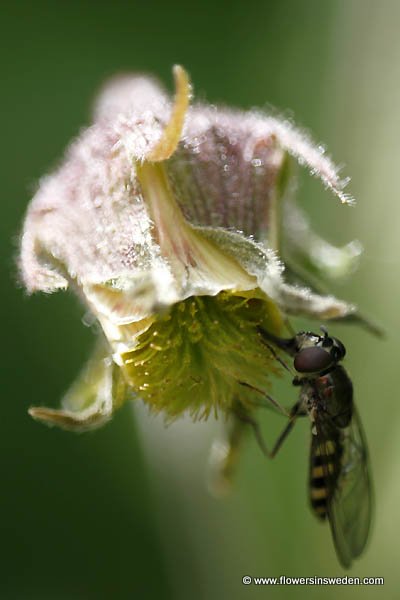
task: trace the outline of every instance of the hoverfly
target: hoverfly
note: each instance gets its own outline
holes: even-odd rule
[[[309,477],[310,502],[313,512],[320,519],[329,521],[337,556],[343,567],[349,568],[353,559],[361,555],[367,542],[371,519],[372,499],[367,447],[361,423],[353,401],[353,386],[348,374],[339,363],[344,357],[346,352],[344,345],[336,338],[329,336],[327,330],[321,326],[323,335],[307,332],[301,332],[289,339],[278,338],[259,328],[264,343],[281,363],[290,370],[274,351],[272,344],[294,358],[293,364],[296,374],[292,383],[300,388],[299,398],[289,413],[289,422],[279,437],[272,451],[267,453],[271,458],[275,455],[299,416],[309,415],[311,422],[310,472]]]

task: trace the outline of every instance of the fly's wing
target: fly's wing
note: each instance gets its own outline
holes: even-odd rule
[[[355,407],[353,407],[353,414],[351,422],[347,428],[338,428],[331,424],[332,430],[336,431],[336,438],[338,462],[335,473],[330,473],[325,466],[326,483],[329,488],[326,507],[336,551],[340,562],[346,568],[350,567],[352,560],[361,554],[366,544],[370,527],[372,508],[372,495],[368,461],[368,453],[365,438],[360,420]],[[317,435],[322,452],[326,447],[326,434],[321,435],[323,428],[317,426]]]
[[[358,557],[362,552],[366,544],[370,528],[372,512],[372,491],[369,468],[368,452],[365,437],[360,419],[355,407],[353,407],[353,417],[349,426],[341,431],[341,436],[343,451],[341,462],[341,470],[336,485],[335,492],[328,506],[328,511],[334,543],[340,560],[345,567],[349,567],[353,558]]]

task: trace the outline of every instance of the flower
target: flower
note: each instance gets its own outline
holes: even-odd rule
[[[51,292],[72,287],[97,319],[103,331],[94,355],[78,380],[66,395],[59,410],[42,407],[31,407],[30,414],[40,421],[78,431],[100,426],[128,398],[142,399],[153,412],[162,412],[169,421],[188,411],[194,419],[230,413],[237,404],[250,411],[269,389],[271,373],[277,372],[277,362],[261,342],[256,328],[260,325],[278,336],[288,314],[300,314],[319,319],[345,318],[355,314],[355,306],[284,279],[284,265],[290,273],[301,267],[297,279],[306,281],[303,275],[334,277],[349,272],[356,263],[360,248],[354,243],[338,250],[312,232],[307,220],[291,199],[293,157],[319,178],[344,204],[351,204],[351,198],[342,192],[345,184],[327,155],[287,121],[255,112],[240,112],[197,103],[189,108],[190,84],[184,68],[174,67],[176,90],[174,102],[148,77],[124,77],[114,80],[102,93],[96,106],[94,124],[83,132],[67,151],[66,159],[55,173],[43,179],[28,209],[21,240],[20,271],[28,292]]]

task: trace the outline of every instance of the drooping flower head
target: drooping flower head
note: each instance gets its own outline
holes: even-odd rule
[[[285,279],[285,264],[289,275],[300,265],[299,282],[308,269],[314,275],[335,276],[352,270],[360,248],[355,244],[336,249],[311,231],[307,220],[291,198],[293,160],[309,168],[344,204],[352,201],[343,191],[344,184],[328,156],[289,122],[257,112],[239,112],[196,103],[189,108],[190,86],[187,74],[181,67],[174,67],[176,91],[173,103],[154,81],[146,77],[125,77],[114,80],[102,93],[96,106],[94,123],[72,143],[60,168],[42,181],[28,209],[21,242],[20,268],[28,292],[73,288],[100,323],[103,335],[83,374],[66,395],[61,409],[31,408],[30,414],[41,421],[79,431],[102,425],[128,397],[143,400],[152,410],[172,419],[187,411],[194,418],[205,418],[210,414],[228,414],[237,403],[249,411],[269,388],[271,374],[277,371],[277,362],[260,341],[258,326],[279,335],[289,314],[300,314],[323,320],[354,315],[354,306]]]

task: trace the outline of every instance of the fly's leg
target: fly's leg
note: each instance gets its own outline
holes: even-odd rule
[[[288,415],[289,419],[285,427],[275,443],[275,444],[270,452],[265,443],[258,423],[245,408],[237,403],[230,413],[224,438],[215,440],[211,449],[209,462],[208,487],[211,493],[218,497],[226,494],[230,490],[234,473],[237,465],[246,428],[250,425],[253,430],[256,440],[261,450],[266,457],[273,459],[294,426],[298,416],[304,414],[301,409],[301,403],[297,402],[293,407]]]
[[[258,403],[257,406],[270,408],[270,404],[276,408],[280,413],[289,418],[290,413],[282,406],[273,397],[266,393],[262,390],[246,382],[242,381],[238,381],[239,385],[246,387],[258,393],[266,399],[269,403]]]
[[[208,479],[208,488],[213,495],[219,497],[225,495],[230,491],[234,474],[237,466],[238,461],[246,427],[246,423],[237,417],[236,413],[232,411],[228,418],[223,437],[216,439],[212,445],[209,460]]]
[[[274,458],[281,447],[286,438],[289,434],[293,428],[298,417],[302,414],[300,411],[300,404],[298,401],[293,407],[290,413],[289,420],[285,427],[277,439],[273,448],[271,454],[270,458]]]
[[[276,337],[271,334],[261,327],[257,327],[257,330],[260,335],[263,345],[266,346],[271,353],[274,358],[278,361],[285,370],[289,372],[292,378],[294,374],[292,369],[288,365],[277,353],[272,344],[274,344],[282,350],[292,356],[296,355],[296,337],[287,340]]]
[[[281,365],[281,366],[293,376],[293,372],[287,364],[275,351],[273,347],[264,340],[263,342],[267,347],[270,351],[273,356]]]
[[[281,447],[286,438],[293,428],[297,419],[302,413],[300,409],[302,403],[297,402],[290,411],[288,422],[276,441],[271,451],[267,448],[258,423],[249,413],[245,412],[239,408],[235,408],[235,414],[238,419],[244,423],[250,425],[253,430],[256,440],[261,450],[266,457],[273,459]]]

